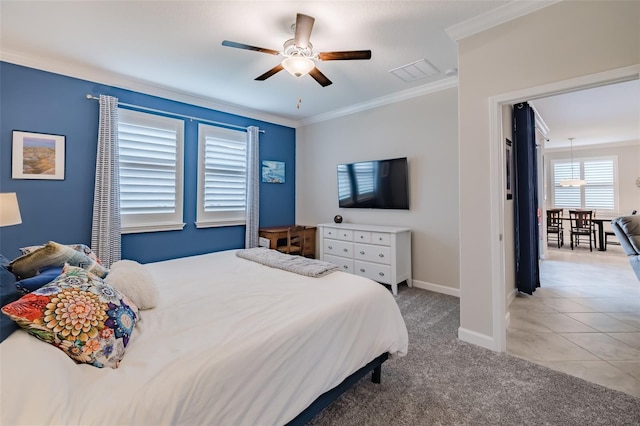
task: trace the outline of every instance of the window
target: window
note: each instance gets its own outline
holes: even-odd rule
[[[247,132],[232,130],[199,123],[198,196],[198,205],[196,223],[197,228],[217,226],[242,225],[246,222],[245,209],[246,205],[247,165]]]
[[[553,203],[555,208],[579,208],[617,211],[617,157],[599,157],[597,158],[574,159],[572,164],[570,160],[556,160],[552,162],[553,184]],[[564,187],[560,185],[560,181],[573,178],[586,180],[586,185],[578,187]]]
[[[118,122],[119,145],[120,197],[122,221],[122,233],[131,233],[182,229],[184,225],[183,220],[183,196],[182,192],[183,172],[183,144],[184,122],[181,120],[120,108]]]

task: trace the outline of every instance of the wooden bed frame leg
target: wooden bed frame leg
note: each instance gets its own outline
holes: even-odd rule
[[[371,379],[373,383],[380,384],[381,382],[381,365],[377,365],[379,366],[375,367],[372,373]]]

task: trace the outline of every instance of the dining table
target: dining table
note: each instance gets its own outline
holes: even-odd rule
[[[604,223],[608,222],[610,223],[618,215],[612,216],[592,217],[592,221],[597,225],[597,233],[596,246],[599,251],[606,251],[606,246],[604,243]],[[562,217],[562,220],[570,223],[570,217]],[[570,230],[570,224],[569,227]]]

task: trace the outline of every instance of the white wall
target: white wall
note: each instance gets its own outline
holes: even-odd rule
[[[461,319],[460,337],[492,348],[498,348],[494,334],[494,313],[501,314],[497,304],[505,301],[495,301],[493,282],[497,277],[493,267],[498,252],[490,249],[499,236],[491,233],[493,220],[492,211],[492,144],[501,144],[502,140],[491,140],[492,127],[490,105],[490,98],[577,77],[640,64],[640,2],[592,1],[588,2],[561,2],[459,41],[459,74],[460,218],[460,265]]]
[[[459,284],[458,199],[457,88],[452,88],[338,118],[298,128],[296,138],[296,223],[311,225],[331,221],[336,214],[341,214],[346,222],[354,223],[407,226],[412,229],[412,261],[414,284],[428,288],[431,283],[442,287],[441,291],[456,295]],[[336,165],[342,163],[400,157],[409,157],[410,211],[356,209],[338,209]]]

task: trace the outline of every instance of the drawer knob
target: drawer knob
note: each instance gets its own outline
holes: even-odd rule
[[[362,240],[364,238],[362,234],[360,237]]]
[[[385,257],[384,256],[384,254],[380,253],[379,256],[381,258]]]
[[[366,253],[364,251],[360,251],[360,254],[363,255]]]
[[[348,266],[347,265],[343,265],[343,266],[344,269],[348,269]]]
[[[365,271],[366,270],[362,268],[361,267],[360,272],[364,273]]]
[[[384,276],[384,273],[383,272],[379,272],[379,273],[380,276]]]
[[[332,250],[334,248],[332,246],[328,246],[328,249]]]
[[[348,249],[346,248],[343,249],[344,252],[348,252]]]
[[[347,236],[346,232],[345,234],[343,234],[344,237],[348,237]]]

